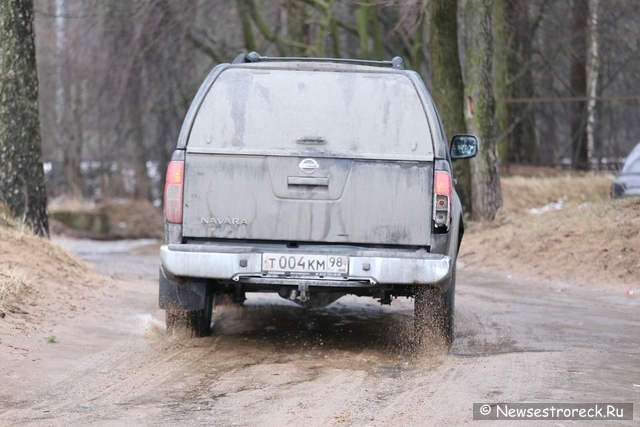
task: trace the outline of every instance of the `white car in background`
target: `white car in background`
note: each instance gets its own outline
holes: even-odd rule
[[[610,194],[612,198],[627,196],[640,196],[640,144],[639,142],[627,157],[623,167],[619,175],[612,183]]]

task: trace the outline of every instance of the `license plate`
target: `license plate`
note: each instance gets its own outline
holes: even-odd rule
[[[323,255],[266,253],[262,255],[262,272],[268,274],[287,274],[317,276],[340,276],[348,274],[349,256]]]

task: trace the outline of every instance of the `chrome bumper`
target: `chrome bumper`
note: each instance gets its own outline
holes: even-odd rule
[[[381,250],[376,249],[369,251],[358,250],[354,253],[343,253],[349,256],[349,275],[344,277],[310,278],[309,282],[311,286],[337,286],[342,283],[344,287],[356,286],[385,284],[404,285],[444,285],[451,276],[453,266],[451,258],[440,254],[430,254],[424,250],[412,251]],[[303,278],[269,277],[262,274],[262,253],[269,251],[262,248],[241,246],[183,244],[185,245],[163,245],[160,250],[161,261],[165,270],[176,276],[216,279],[220,280],[272,282],[279,285],[283,280],[307,281]]]

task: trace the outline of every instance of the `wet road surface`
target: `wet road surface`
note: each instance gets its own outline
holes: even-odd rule
[[[157,254],[152,242],[111,242],[67,241],[63,244],[101,271],[121,279],[116,289],[97,309],[70,320],[58,329],[59,345],[41,345],[30,360],[8,362],[0,371],[0,425],[89,425],[112,426],[138,425],[255,426],[444,426],[496,424],[490,421],[472,421],[472,403],[490,402],[635,402],[635,421],[519,421],[517,425],[640,425],[640,298],[626,297],[621,288],[544,282],[519,277],[459,268],[456,299],[456,340],[449,354],[437,347],[417,354],[411,348],[412,300],[398,298],[389,308],[369,299],[346,297],[322,310],[306,311],[274,295],[252,295],[243,308],[227,305],[216,310],[213,336],[199,339],[166,335],[163,329],[164,312],[157,308]]]

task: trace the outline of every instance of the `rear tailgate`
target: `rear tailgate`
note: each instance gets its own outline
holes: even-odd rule
[[[388,72],[330,72],[257,69],[239,67],[224,71],[212,86],[198,112],[188,141],[185,171],[183,236],[190,237],[271,240],[426,246],[430,244],[432,208],[433,151],[429,128],[421,102],[413,84],[405,74]]]
[[[391,244],[425,246],[430,244],[431,216],[432,162],[408,163],[345,159],[315,159],[320,166],[313,177],[305,176],[299,167],[302,157],[230,156],[199,154],[188,154],[186,161],[183,235],[187,237],[206,237],[321,242],[344,242],[370,244]]]

